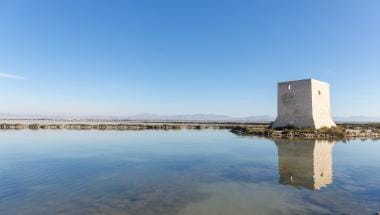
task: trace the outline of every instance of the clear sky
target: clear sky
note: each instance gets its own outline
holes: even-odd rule
[[[0,113],[48,114],[129,115],[140,113],[175,114],[206,113],[224,114],[232,116],[265,115],[276,116],[276,82],[295,79],[314,78],[329,82],[332,86],[333,115],[338,116],[361,115],[380,116],[380,0],[289,0],[285,1],[275,0],[246,1],[238,0],[95,0],[0,0]]]

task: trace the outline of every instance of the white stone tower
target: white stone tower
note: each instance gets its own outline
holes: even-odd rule
[[[278,114],[277,119],[272,123],[272,128],[294,127],[297,128],[311,128],[318,129],[322,127],[329,127],[336,126],[331,116],[330,99],[330,88],[329,84],[324,82],[313,79],[305,79],[296,81],[282,82],[278,83]]]

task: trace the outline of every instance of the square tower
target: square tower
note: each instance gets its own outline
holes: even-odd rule
[[[291,127],[300,128],[311,128],[318,129],[322,127],[329,127],[336,126],[331,116],[330,99],[330,88],[329,84],[324,82],[313,79],[307,79],[305,80],[291,81],[278,83],[278,114],[277,119],[273,122],[272,127],[277,128]]]

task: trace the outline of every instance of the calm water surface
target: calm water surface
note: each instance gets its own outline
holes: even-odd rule
[[[6,131],[0,132],[0,214],[91,214],[172,215],[233,215],[270,214],[373,214],[380,209],[380,141],[355,141],[345,142],[269,140],[265,139],[240,137],[225,131],[215,130],[193,131],[176,131]]]

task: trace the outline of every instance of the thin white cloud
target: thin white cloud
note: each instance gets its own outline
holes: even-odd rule
[[[25,77],[9,73],[1,72],[0,73],[0,78],[16,79],[20,79],[24,80],[26,79]]]

